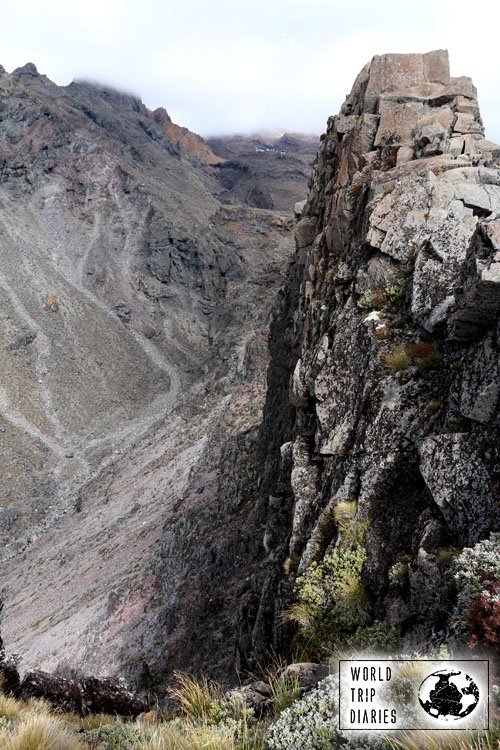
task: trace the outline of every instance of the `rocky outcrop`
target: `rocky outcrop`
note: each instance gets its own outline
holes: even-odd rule
[[[224,159],[215,155],[205,141],[198,135],[190,131],[186,128],[173,123],[170,117],[164,108],[158,108],[149,114],[150,118],[159,125],[164,135],[167,139],[178,151],[182,157],[196,164],[209,165],[214,165],[223,163]]]
[[[0,688],[3,694],[12,695],[25,701],[35,698],[42,699],[59,711],[76,713],[82,716],[101,713],[126,717],[137,716],[147,710],[147,704],[129,689],[123,680],[115,679],[100,679],[93,677],[69,678],[36,670],[27,672],[21,680],[15,658],[6,656],[1,637],[0,638]]]
[[[265,537],[274,539],[266,548],[274,598],[265,585],[251,638],[253,653],[261,653],[266,638],[277,647],[286,639],[279,611],[289,602],[295,576],[336,544],[339,532],[333,519],[336,505],[343,501],[356,501],[358,518],[368,525],[362,580],[369,597],[372,617],[401,628],[408,641],[419,642],[446,627],[447,613],[443,597],[443,550],[473,544],[498,527],[500,407],[498,393],[500,287],[498,277],[498,223],[500,216],[500,148],[485,139],[474,88],[469,78],[451,78],[446,51],[424,54],[376,56],[360,73],[338,116],[330,118],[314,166],[309,195],[296,231],[296,254],[290,270],[288,289],[271,333],[272,352],[264,427],[260,436],[268,455],[260,482],[268,499]],[[389,571],[402,560],[410,560],[405,585],[393,585]],[[281,342],[288,336],[288,355]]]
[[[116,715],[126,717],[134,717],[146,711],[148,707],[146,702],[130,691],[124,682],[117,679],[108,679],[88,678],[72,679],[35,670],[26,674],[21,683],[18,695],[25,700],[32,698],[39,698],[44,700],[59,711],[76,713],[83,716],[90,714],[101,714]]]

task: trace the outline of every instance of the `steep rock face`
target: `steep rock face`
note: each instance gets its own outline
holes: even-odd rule
[[[255,622],[251,638],[253,651],[259,655],[266,638],[278,648],[283,635],[279,612],[289,599],[294,577],[336,543],[338,534],[332,511],[339,502],[357,500],[358,518],[368,523],[362,580],[370,597],[373,616],[403,629],[409,639],[425,638],[444,625],[446,615],[440,603],[442,576],[440,550],[474,544],[497,527],[500,471],[498,390],[500,285],[498,246],[500,207],[499,147],[485,140],[474,87],[470,79],[450,77],[447,52],[439,51],[423,55],[387,55],[375,58],[361,72],[339,115],[330,119],[319,150],[310,185],[309,197],[296,232],[296,249],[285,306],[276,316],[264,429],[261,433],[269,454],[262,481],[267,495],[266,534],[274,539],[267,558],[275,574],[272,605]],[[402,559],[410,559],[407,587],[391,586],[389,570]],[[260,599],[260,612],[270,600],[267,588]],[[288,360],[283,349],[283,328],[288,333]],[[279,570],[285,559],[289,576]]]

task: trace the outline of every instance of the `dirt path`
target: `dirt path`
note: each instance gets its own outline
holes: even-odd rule
[[[164,417],[177,403],[181,389],[181,377],[178,366],[169,359],[161,349],[130,324],[122,325],[116,312],[84,284],[88,258],[106,239],[102,234],[102,217],[99,211],[95,212],[93,228],[82,253],[73,257],[66,237],[61,237],[61,231],[42,222],[39,213],[32,211],[26,224],[37,229],[36,243],[30,238],[36,248],[36,257],[22,262],[26,276],[19,268],[19,258],[14,265],[11,258],[2,258],[3,272],[0,276],[0,284],[20,320],[37,334],[33,343],[36,352],[35,377],[44,415],[50,424],[52,434],[47,434],[18,409],[10,400],[5,389],[0,394],[0,409],[4,418],[10,421],[34,439],[41,442],[63,461],[67,454],[80,460],[83,468],[88,468],[87,457],[98,449],[117,443],[124,449],[140,438],[153,424]],[[151,365],[167,375],[170,383],[169,390],[160,393],[131,419],[118,422],[108,431],[89,441],[67,430],[58,418],[48,364],[53,354],[52,342],[41,324],[35,320],[21,299],[20,286],[28,287],[31,276],[36,276],[38,285],[44,287],[44,266],[48,267],[45,274],[47,278],[56,274],[63,286],[70,287],[71,295],[79,295],[106,317],[121,325],[122,335],[133,339]],[[121,204],[115,200],[124,228],[126,240],[120,255],[123,261],[118,277],[125,302],[133,302],[135,291],[132,286],[130,269],[135,249],[133,245],[134,228]],[[4,231],[19,249],[27,244],[25,235],[19,226],[16,210],[11,204],[12,199],[2,191],[2,222]],[[168,343],[176,346],[168,329]],[[51,286],[48,280],[45,285],[47,295]]]

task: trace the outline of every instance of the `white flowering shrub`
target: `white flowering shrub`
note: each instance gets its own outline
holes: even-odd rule
[[[317,687],[280,714],[279,718],[270,728],[267,738],[267,747],[271,750],[322,750],[331,747],[331,740],[337,736],[338,698],[337,677],[330,676],[318,683]]]
[[[266,750],[330,750],[339,746],[347,750],[386,750],[389,746],[381,737],[374,735],[372,739],[361,733],[350,732],[349,737],[338,731],[338,675],[330,675],[319,683],[315,688],[282,712],[276,722],[270,726],[266,740]]]

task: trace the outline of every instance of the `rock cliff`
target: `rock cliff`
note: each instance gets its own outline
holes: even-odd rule
[[[334,510],[339,503],[356,501],[358,519],[366,525],[366,555],[361,580],[369,599],[370,617],[400,628],[409,645],[428,648],[429,638],[449,642],[446,563],[455,549],[474,544],[499,525],[499,458],[500,148],[485,139],[474,87],[469,78],[451,78],[446,51],[425,54],[376,56],[359,75],[339,114],[330,118],[314,166],[307,203],[296,231],[296,250],[271,328],[267,402],[258,442],[255,484],[261,510],[263,569],[260,594],[255,591],[252,613],[246,612],[242,648],[259,659],[270,642],[277,649],[285,647],[290,635],[282,621],[282,610],[290,603],[295,577],[335,546],[339,533]],[[395,583],[397,567],[404,568],[404,576]]]

